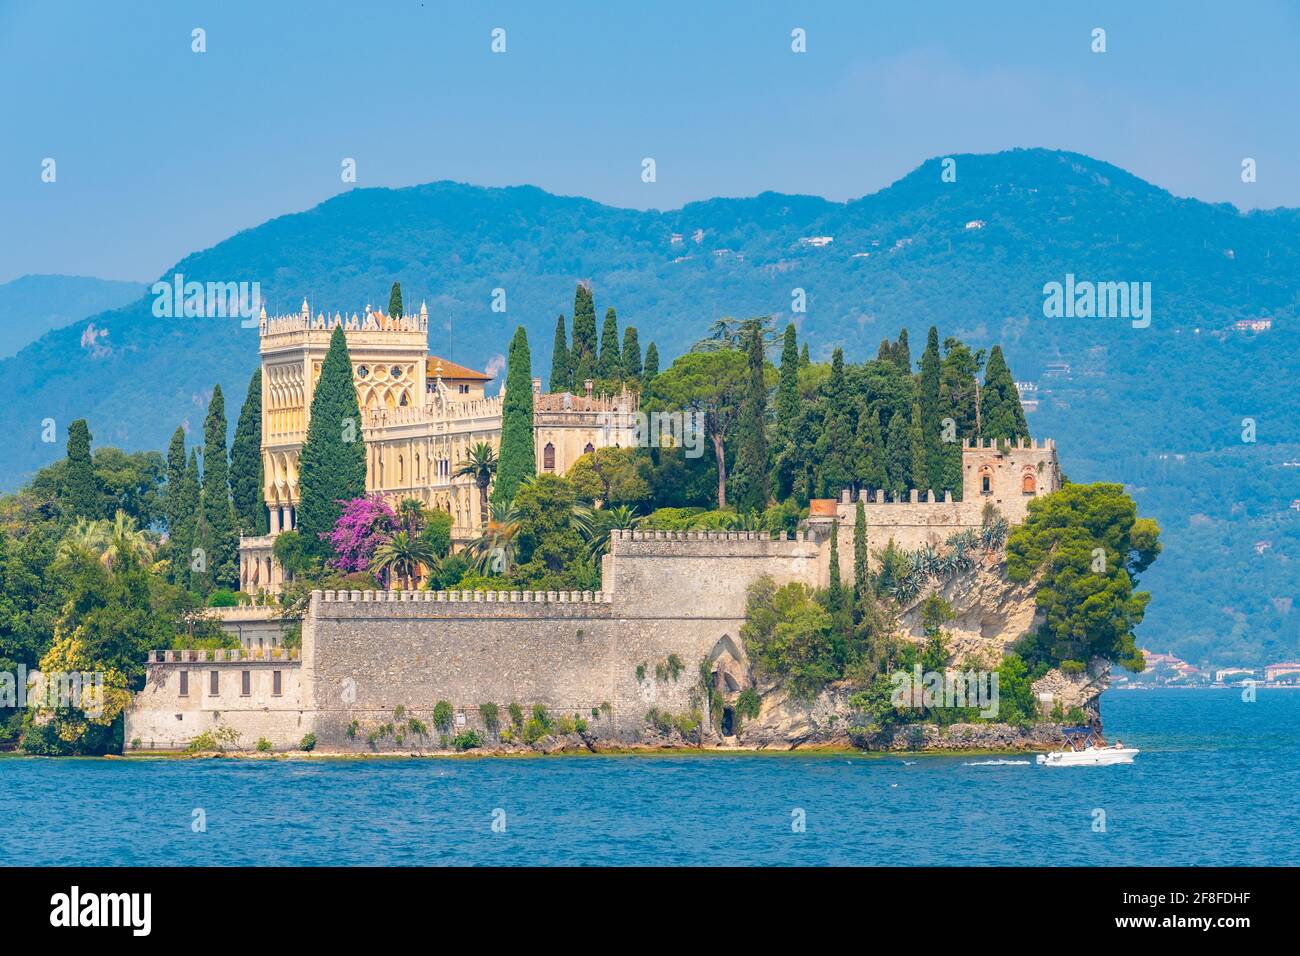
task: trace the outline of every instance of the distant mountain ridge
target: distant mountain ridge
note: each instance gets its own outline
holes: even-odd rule
[[[503,352],[515,324],[527,326],[536,373],[545,376],[556,314],[571,316],[575,280],[592,279],[599,315],[610,305],[669,361],[722,316],[765,314],[795,320],[817,359],[841,345],[851,360],[873,356],[880,340],[906,326],[917,351],[930,324],[979,348],[1002,342],[1015,377],[1039,386],[1030,428],[1058,440],[1065,472],[1074,480],[1123,480],[1166,529],[1167,552],[1144,580],[1157,595],[1139,637],[1145,645],[1196,661],[1292,656],[1300,644],[1300,610],[1290,611],[1300,559],[1300,467],[1300,428],[1288,399],[1300,335],[1300,213],[1290,209],[1249,212],[1177,197],[1110,164],[1078,154],[1032,148],[989,155],[955,155],[957,182],[943,182],[938,156],[884,190],[847,202],[773,193],[698,202],[670,211],[624,210],[531,187],[485,188],[442,181],[403,189],[353,189],[302,213],[278,217],[184,259],[163,275],[203,281],[259,281],[270,311],[295,312],[305,296],[315,311],[358,313],[368,303],[383,306],[392,282],[400,280],[407,305],[428,301],[432,350],[480,369]],[[232,319],[155,319],[147,297],[53,331],[0,364],[0,425],[9,439],[0,482],[10,488],[63,451],[40,441],[41,419],[88,417],[96,443],[162,449],[176,423],[198,423],[213,382],[240,396],[257,361],[257,333]],[[1150,281],[1155,312],[1149,329],[1118,319],[1046,319],[1042,287],[1069,275],[1092,281]],[[1268,320],[1266,332],[1236,331],[1242,320]],[[1242,442],[1244,418],[1256,419],[1258,441]],[[496,288],[505,289],[507,312],[490,310]],[[807,313],[791,313],[799,289],[806,297]]]
[[[104,311],[122,306],[137,299],[147,291],[147,287],[141,283],[76,276],[50,275],[25,275],[0,285],[0,358],[12,356],[48,331]]]

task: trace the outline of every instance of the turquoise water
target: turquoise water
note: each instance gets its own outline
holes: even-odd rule
[[[1102,702],[1108,735],[1143,749],[1133,766],[1045,770],[1022,757],[728,755],[330,761],[0,759],[0,859],[9,864],[356,864],[383,865],[490,864],[746,864],[1085,865],[1300,864],[1300,692],[1260,690],[1256,703],[1242,703],[1239,690],[1111,693]],[[206,817],[206,833],[191,829],[196,808]],[[505,832],[493,832],[493,812],[504,810]],[[1095,810],[1105,812],[1105,832],[1094,831]],[[791,828],[797,810],[803,810],[804,832]]]

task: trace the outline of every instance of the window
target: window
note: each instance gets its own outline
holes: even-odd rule
[[[179,674],[179,696],[187,697],[189,692],[189,675],[187,670],[181,670]]]
[[[470,389],[468,384],[458,384],[458,394],[468,394]]]
[[[250,696],[251,692],[251,672],[247,670],[241,671],[241,696]]]
[[[370,368],[366,365],[359,365],[356,371],[358,378],[364,379],[368,377],[370,373]]]
[[[281,696],[282,692],[282,672],[277,670],[273,672],[273,688],[272,692],[273,696]]]
[[[981,476],[981,493],[986,495],[991,493],[991,480],[989,475],[986,474]]]
[[[593,445],[589,441],[586,445],[584,449],[584,454],[590,454],[595,450]]]
[[[555,470],[555,450],[553,444],[548,442],[543,451],[543,468],[545,471],[552,472]]]
[[[210,695],[215,696],[219,696],[219,671],[213,669],[210,673]]]
[[[1022,490],[1025,495],[1034,495],[1036,492],[1036,480],[1034,475],[1030,473],[1026,473],[1022,479]]]

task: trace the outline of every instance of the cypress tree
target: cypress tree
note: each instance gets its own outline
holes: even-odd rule
[[[943,416],[941,401],[941,360],[937,330],[933,325],[929,330],[926,346],[921,356],[918,380],[918,396],[920,407],[920,424],[925,465],[924,487],[942,494],[945,478],[945,462],[941,440],[941,420]]]
[[[174,534],[180,515],[180,502],[181,488],[186,469],[185,433],[183,427],[178,427],[171,438],[167,455],[167,478],[164,514],[169,534]]]
[[[267,518],[261,484],[261,385],[262,375],[260,367],[252,374],[237,424],[230,454],[231,465],[230,476],[231,495],[239,531],[245,535],[264,534]]]
[[[852,416],[853,410],[847,400],[847,388],[842,349],[836,348],[833,353],[830,377],[825,387],[823,402],[826,410],[824,426],[815,446],[819,475],[818,486],[822,495],[829,497],[838,497],[841,490],[853,484],[855,477],[853,465],[855,456],[854,430]]]
[[[214,585],[220,587],[237,585],[238,543],[234,512],[232,507],[227,452],[227,422],[224,409],[224,399],[219,383],[214,389],[204,424],[204,451],[202,488],[203,516],[208,532],[207,560]]]
[[[333,530],[343,507],[338,502],[364,496],[366,492],[366,454],[361,429],[361,418],[345,336],[341,327],[335,327],[313,397],[307,435],[300,457],[300,499],[297,524],[305,547],[311,554],[327,554],[330,546],[319,537]]]
[[[70,515],[95,520],[103,516],[103,503],[100,480],[94,472],[91,448],[92,437],[86,419],[77,419],[69,425],[66,449],[66,468],[63,478],[60,496],[64,510]]]
[[[805,341],[802,346],[800,354],[799,363],[800,367],[803,368],[810,366],[811,362],[810,357],[809,346],[807,342]]]
[[[653,378],[659,373],[659,354],[655,343],[651,342],[646,350],[644,366],[642,376],[643,385],[648,385]]]
[[[889,487],[896,496],[907,490],[911,475],[911,453],[908,416],[900,410],[895,410],[889,420],[886,437],[886,471]]]
[[[859,409],[857,432],[855,436],[855,450],[857,454],[854,470],[859,488],[876,489],[884,489],[889,487],[886,447],[882,434],[878,409],[867,412],[865,405]]]
[[[183,475],[177,486],[176,501],[176,521],[170,532],[171,552],[171,579],[175,584],[190,585],[190,566],[198,532],[201,508],[200,495],[200,477],[197,450],[191,448]]]
[[[735,503],[738,511],[760,511],[766,508],[770,493],[768,448],[765,434],[767,389],[764,380],[764,351],[761,325],[755,321],[750,323],[744,334],[748,360],[748,376],[741,400],[737,428],[738,439],[734,465],[730,479],[735,490]]]
[[[870,587],[868,558],[867,529],[864,504],[860,497],[856,503],[854,531],[854,594],[855,608],[860,608],[869,598]]]
[[[955,499],[960,499],[963,485],[962,464],[962,443],[977,437],[976,397],[978,389],[977,377],[982,357],[971,352],[969,348],[958,340],[950,338],[944,342],[946,351],[941,368],[941,399],[943,416],[952,418],[955,426],[951,436],[940,436],[944,465],[942,488],[953,493]]]
[[[586,379],[594,379],[598,370],[598,351],[594,304],[590,286],[581,282],[577,287],[575,295],[572,342],[570,363],[573,376],[573,385],[575,390],[583,388]]]
[[[549,391],[553,393],[573,391],[572,375],[565,323],[565,315],[559,314],[557,321],[553,345],[552,364],[550,376]]]
[[[980,408],[981,416],[981,440],[1012,440],[1029,437],[1029,432],[1018,393],[1000,346],[993,346],[985,372],[985,381],[981,396]]]
[[[895,359],[900,368],[910,376],[912,373],[912,363],[907,329],[903,327],[900,331],[895,349]]]
[[[927,450],[922,423],[922,414],[920,402],[913,403],[908,432],[908,439],[910,450],[909,477],[910,487],[925,493],[928,486],[929,476]]]
[[[399,282],[394,282],[390,292],[390,300],[388,308],[388,315],[393,318],[399,318],[404,314],[402,296]]]
[[[792,322],[785,329],[776,404],[776,449],[777,467],[776,472],[777,498],[786,499],[793,491],[794,463],[791,451],[794,439],[795,424],[799,415],[799,402],[798,379],[799,359],[796,328]]]
[[[633,381],[640,381],[642,374],[642,360],[637,328],[629,325],[624,332],[622,352],[623,373],[626,378]]]
[[[613,307],[607,309],[602,332],[598,368],[598,378],[608,380],[621,378],[623,362],[620,347],[616,313]]]
[[[838,520],[832,522],[831,537],[831,545],[829,559],[829,584],[827,598],[828,611],[833,615],[838,615],[845,607],[844,596],[839,563],[838,542]]]
[[[525,330],[519,325],[510,343],[505,393],[503,403],[501,441],[496,480],[492,495],[492,502],[506,505],[512,501],[521,481],[536,474],[536,466],[533,427],[533,399],[531,383],[531,358]]]

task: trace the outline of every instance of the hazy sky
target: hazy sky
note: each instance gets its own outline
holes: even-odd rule
[[[35,271],[151,281],[184,255],[281,214],[310,207],[345,188],[339,168],[345,156],[357,160],[358,186],[402,186],[446,178],[488,185],[532,184],[621,206],[671,208],[696,199],[779,190],[846,199],[878,190],[931,156],[1037,145],[1073,149],[1116,164],[1176,193],[1245,207],[1300,206],[1300,4],[1279,2],[913,2],[707,2],[506,3],[373,0],[366,2],[0,2],[0,282]],[[1241,183],[1241,159],[1258,161],[1258,183]],[[1092,28],[1107,29],[1107,53],[1090,52]],[[194,27],[206,29],[207,53],[190,51]],[[657,162],[657,183],[641,182],[642,158]],[[806,30],[807,53],[791,52],[791,30]],[[40,181],[44,158],[56,159],[57,182]],[[506,53],[491,52],[491,30],[505,29]]]

